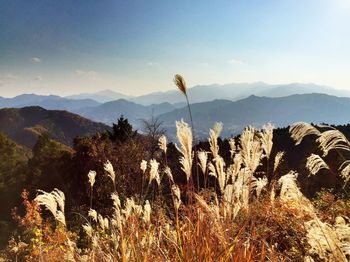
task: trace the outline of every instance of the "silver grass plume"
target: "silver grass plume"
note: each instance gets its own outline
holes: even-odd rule
[[[88,216],[92,218],[96,223],[97,221],[97,219],[98,215],[96,211],[97,210],[91,209],[88,211]]]
[[[285,153],[286,152],[280,151],[276,154],[274,161],[274,165],[273,172],[277,172],[276,171],[280,164],[282,160]]]
[[[82,225],[83,229],[87,235],[91,238],[92,238],[93,233],[93,229],[90,224],[86,223],[87,224]]]
[[[237,176],[241,168],[242,164],[242,157],[240,153],[239,153],[235,154],[235,155],[233,159],[233,163],[232,166],[234,173],[232,175],[232,180],[234,181],[236,176]]]
[[[218,221],[220,218],[220,214],[218,204],[215,200],[214,204],[212,201],[209,205],[204,199],[204,198],[197,194],[194,194],[195,198],[196,199],[198,204],[210,215],[216,225],[221,227],[218,222]],[[221,232],[223,232],[222,230]]]
[[[105,229],[109,229],[109,222],[108,218],[104,218],[104,227]]]
[[[175,184],[173,184],[171,188],[173,197],[174,205],[176,209],[177,210],[178,210],[181,204],[181,193],[179,187]]]
[[[309,254],[319,257],[323,261],[347,261],[347,260],[341,248],[342,244],[336,232],[331,225],[321,222],[317,217],[314,219],[304,223],[307,231],[307,236],[306,234],[308,244],[310,245],[310,249],[308,250]]]
[[[259,178],[255,181],[256,187],[255,189],[257,194],[257,197],[259,197],[262,191],[267,184],[268,182],[268,180],[266,176],[262,177],[264,178]]]
[[[191,177],[192,167],[193,156],[192,149],[192,133],[191,128],[188,126],[189,125],[182,120],[180,121],[176,121],[177,137],[181,146],[181,148],[179,148],[176,143],[175,145],[177,149],[182,155],[179,160],[182,166],[181,169],[185,172],[186,176],[188,182]]]
[[[115,185],[115,177],[116,177],[114,169],[110,161],[108,159],[107,161],[104,165],[104,169],[107,173],[107,174],[111,179],[112,180],[114,185]]]
[[[325,162],[319,155],[315,154],[312,154],[307,158],[306,167],[309,170],[310,174],[314,175],[320,171],[321,169],[325,169],[329,170],[329,167]]]
[[[130,218],[129,217],[132,213],[135,207],[135,203],[133,198],[127,198],[126,201],[124,208],[122,212],[124,213],[126,219]]]
[[[119,196],[116,192],[113,192],[111,195],[111,199],[113,200],[113,204],[114,208],[120,210],[121,206],[121,202]]]
[[[37,190],[40,194],[34,199],[38,204],[43,206],[52,213],[52,214],[57,221],[61,223],[65,226],[66,225],[64,212],[65,198],[64,193],[58,189],[54,189],[51,193],[46,192],[42,190]],[[57,209],[59,207],[61,210]]]
[[[255,130],[254,128],[249,126],[249,127],[245,128],[240,138],[241,154],[243,165],[248,168],[253,173],[255,172],[257,168],[260,164],[260,161],[262,157],[263,151],[262,152],[260,141],[255,138],[256,137]]]
[[[280,194],[280,198],[283,202],[288,203],[292,203],[297,204],[299,210],[311,216],[316,216],[315,209],[311,203],[301,192],[297,184],[297,178],[298,174],[294,171],[290,171],[289,173],[281,177],[278,181],[278,182],[281,187]]]
[[[95,182],[95,178],[97,174],[96,171],[89,171],[88,176],[88,180],[91,188],[93,187]]]
[[[300,191],[298,186],[297,185],[297,178],[298,174],[294,171],[290,171],[289,173],[281,177],[278,181],[279,185],[281,186],[280,195],[281,200],[285,201],[292,200],[298,200],[302,197],[302,193]]]
[[[199,160],[198,164],[200,167],[204,175],[206,172],[208,157],[208,152],[204,151],[200,150],[202,151],[198,151],[197,156],[198,156],[198,160]]]
[[[239,201],[235,201],[235,194],[234,190],[235,190],[234,186],[231,184],[230,184],[226,186],[225,189],[223,197],[224,201],[224,217],[229,217],[233,219],[237,216],[238,213],[241,208],[241,202]]]
[[[65,208],[65,197],[64,193],[56,188],[50,193],[54,196],[54,197],[59,207],[64,214]]]
[[[350,225],[346,223],[345,219],[343,217],[339,216],[335,218],[335,230],[339,239],[341,243],[341,249],[345,256],[349,258],[350,256]]]
[[[339,169],[342,169],[340,175],[345,182],[344,186],[344,188],[349,181],[350,179],[350,160],[346,160],[348,161],[344,161],[344,162],[340,167]]]
[[[218,141],[217,141],[222,131],[223,127],[223,123],[219,122],[216,122],[218,123],[215,123],[213,128],[209,130],[209,139],[208,139],[210,147],[211,152],[212,152],[214,160],[218,155],[219,151]]]
[[[319,142],[319,146],[323,152],[323,156],[327,156],[330,150],[335,149],[339,149],[343,150],[350,151],[350,144],[346,137],[340,131],[336,130],[327,130],[322,133],[316,141]]]
[[[186,83],[184,79],[180,74],[176,74],[174,78],[174,82],[175,84],[182,93],[187,97],[187,88]]]
[[[244,209],[248,209],[249,205],[249,200],[251,187],[247,185],[243,185],[242,190],[241,199],[242,197],[242,206]]]
[[[146,160],[142,160],[140,164],[140,168],[143,173],[144,174],[147,169],[147,161]]]
[[[229,141],[230,150],[231,158],[232,158],[235,153],[237,149],[236,147],[235,140],[234,138],[230,138]]]
[[[263,126],[263,130],[260,135],[261,135],[261,145],[263,150],[265,154],[267,159],[269,159],[272,150],[273,142],[273,131],[274,127],[271,123],[267,123],[269,124]]]
[[[149,224],[151,219],[151,209],[152,211],[150,204],[148,200],[146,200],[143,210],[143,219],[146,224]]]
[[[159,163],[155,159],[151,159],[150,162],[150,174],[149,185],[153,180],[157,180],[156,181],[159,187],[160,183],[159,167]]]
[[[296,145],[300,144],[305,136],[311,135],[315,135],[319,136],[321,133],[320,131],[310,124],[309,123],[301,122],[296,122],[290,126],[289,131],[291,134],[291,136],[295,142]]]
[[[53,195],[50,193],[40,190],[37,191],[41,193],[34,199],[39,205],[45,206],[45,208],[51,212],[53,216],[56,216],[57,210],[57,203]]]
[[[216,177],[216,178],[218,182],[221,193],[223,193],[226,185],[226,175],[224,167],[225,167],[225,163],[222,157],[218,156],[213,160],[214,164],[210,163],[208,167],[209,171],[209,175]]]
[[[100,226],[103,231],[105,229],[105,225],[103,216],[100,214],[99,213],[97,218],[98,218],[99,227]]]
[[[171,169],[167,166],[164,171],[164,173],[167,175],[168,179],[172,182],[170,183],[174,183],[173,175],[172,174]]]
[[[167,150],[167,139],[165,135],[161,135],[159,138],[158,143],[159,148],[166,154]]]

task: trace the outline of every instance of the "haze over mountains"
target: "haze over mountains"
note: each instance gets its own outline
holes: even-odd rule
[[[212,127],[215,122],[224,122],[223,136],[228,136],[239,133],[249,124],[258,128],[267,123],[270,122],[280,127],[284,127],[289,125],[294,122],[303,121],[316,123],[345,124],[350,122],[350,115],[346,112],[350,112],[350,98],[338,97],[315,93],[313,94],[294,95],[276,98],[252,96],[235,102],[227,100],[217,100],[209,102],[197,103],[191,106],[195,129],[199,137],[206,137],[208,133],[208,129]],[[189,118],[185,107],[159,116],[160,120],[164,122],[164,126],[169,130],[175,130],[174,122],[182,118],[188,122]]]
[[[297,94],[320,93],[337,96],[346,97],[350,97],[350,91],[335,89],[330,87],[313,84],[307,84],[295,83],[280,85],[272,85],[261,82],[254,83],[235,83],[220,85],[216,84],[208,85],[198,85],[188,89],[188,94],[192,103],[194,103],[211,101],[217,99],[238,100],[252,95],[272,97],[279,97]],[[96,93],[75,95],[66,97],[73,99],[92,99],[102,103],[120,99],[125,99],[139,104],[146,105],[157,104],[167,102],[173,104],[181,103],[183,105],[184,99],[181,93],[174,88],[174,90],[163,92],[156,92],[140,96],[127,96],[120,93],[109,90],[100,91]]]
[[[220,121],[224,123],[224,130],[223,135],[227,136],[241,132],[244,127],[248,125],[259,127],[268,122],[272,122],[278,126],[285,126],[297,121],[304,121],[317,123],[324,122],[331,124],[344,124],[350,122],[350,117],[347,113],[350,109],[350,92],[346,90],[338,90],[323,86],[308,84],[270,85],[260,82],[248,84],[236,84],[218,85],[196,86],[188,90],[197,136],[206,137],[208,130],[215,122]],[[152,116],[160,119],[168,130],[168,136],[175,138],[175,121],[182,118],[189,122],[187,109],[183,96],[177,89],[171,91],[154,93],[137,97],[128,96],[108,90],[103,91],[92,94],[83,94],[66,97],[32,95],[22,95],[12,98],[0,98],[0,108],[10,107],[17,108],[29,106],[39,106],[46,109],[55,110],[67,110],[90,120],[110,125],[122,115],[128,119],[136,129],[142,130],[142,120],[149,120]]]
[[[104,90],[94,93],[86,93],[68,96],[65,98],[70,99],[80,100],[85,99],[92,99],[98,102],[103,103],[104,103],[120,99],[130,99],[134,98],[132,96],[128,96],[121,93],[109,90]]]
[[[44,96],[45,95],[28,94],[24,94],[11,98],[6,98],[0,97],[0,108],[19,108],[29,106],[40,106],[47,109],[54,109],[67,110],[69,111],[84,107],[98,106],[100,103],[94,100],[90,99],[81,99],[79,100],[69,99],[54,95]]]

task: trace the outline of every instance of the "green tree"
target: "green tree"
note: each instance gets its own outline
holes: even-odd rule
[[[51,190],[56,187],[61,187],[63,190],[65,186],[63,176],[68,167],[69,159],[71,158],[72,150],[68,147],[57,142],[51,139],[48,134],[43,134],[38,137],[37,143],[33,146],[33,154],[32,158],[28,162],[28,170],[26,178],[26,184],[29,188],[33,190],[40,189],[47,190]]]
[[[132,126],[127,119],[122,116],[117,120],[117,124],[113,123],[112,132],[109,132],[110,139],[114,142],[124,142],[130,139],[135,137],[137,135],[137,131],[133,131],[133,127]]]

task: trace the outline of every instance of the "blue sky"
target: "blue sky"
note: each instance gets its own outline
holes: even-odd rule
[[[187,0],[175,1],[157,0],[0,0],[0,96],[11,96],[22,93],[58,94],[63,95],[109,89],[133,95],[138,95],[156,91],[164,91],[173,88],[172,79],[174,74],[179,73],[183,74],[190,86],[198,84],[263,81],[269,83],[309,82],[341,88],[350,88],[350,0],[243,0],[239,1]]]

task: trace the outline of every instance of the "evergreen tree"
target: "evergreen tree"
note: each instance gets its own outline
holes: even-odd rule
[[[117,120],[117,124],[113,123],[112,132],[109,132],[109,136],[111,140],[111,141],[116,142],[122,142],[122,143],[130,139],[135,137],[137,133],[137,131],[133,131],[133,127],[132,126],[127,119],[122,116]]]

